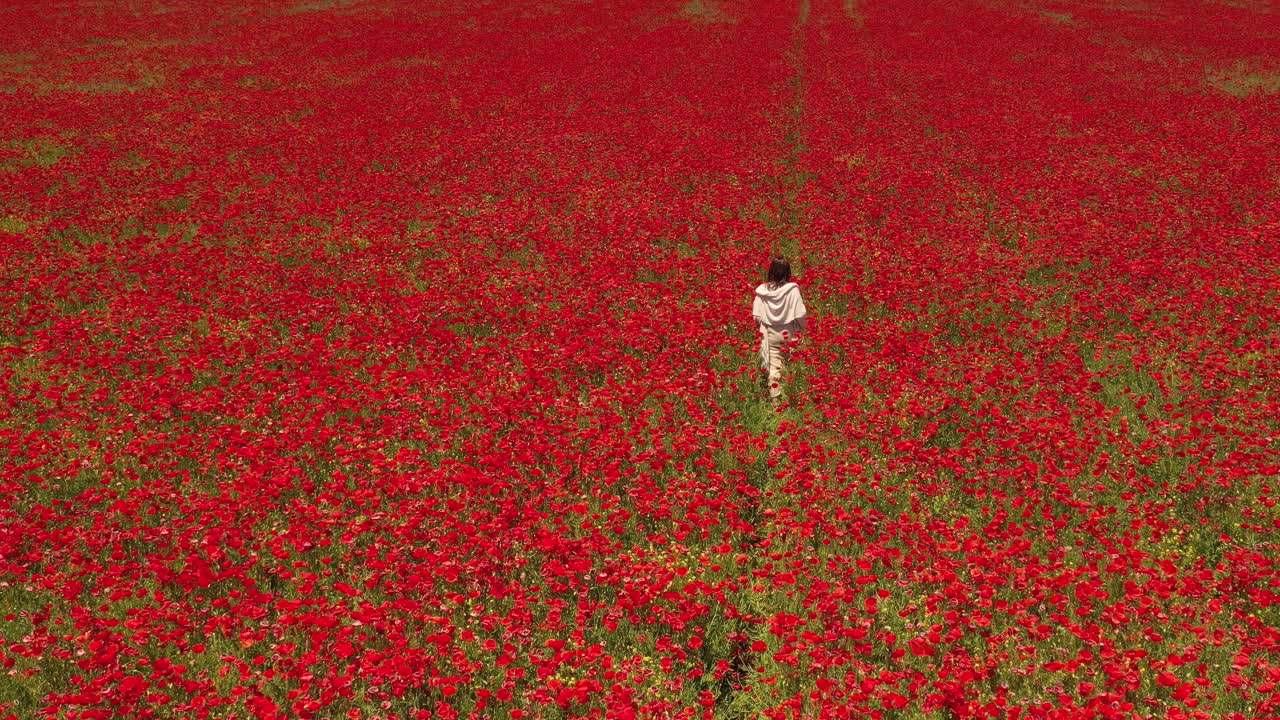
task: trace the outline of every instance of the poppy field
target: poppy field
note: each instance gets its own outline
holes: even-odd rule
[[[1280,718],[1280,10],[1261,0],[33,0],[0,10],[0,718],[373,719]],[[773,252],[789,256],[810,312],[809,330],[788,358],[787,402],[774,409],[761,382],[750,298]]]

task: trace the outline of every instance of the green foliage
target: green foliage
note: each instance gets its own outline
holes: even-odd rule
[[[26,231],[30,225],[25,220],[15,215],[7,215],[0,218],[0,231],[17,234]]]
[[[1206,80],[1210,86],[1222,92],[1238,97],[1244,97],[1256,94],[1273,94],[1280,91],[1280,70],[1261,66],[1241,60],[1229,66],[1206,69]]]

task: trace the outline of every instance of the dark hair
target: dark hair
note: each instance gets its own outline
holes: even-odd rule
[[[777,287],[790,281],[791,275],[791,270],[789,262],[785,257],[780,256],[776,256],[772,259],[767,276],[767,281],[771,287]]]

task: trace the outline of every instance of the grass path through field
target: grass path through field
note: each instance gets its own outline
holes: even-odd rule
[[[786,498],[786,479],[775,471],[786,464],[786,437],[794,432],[797,422],[811,422],[813,418],[790,405],[778,411],[771,407],[758,383],[752,381],[744,394],[755,397],[751,407],[738,408],[751,431],[761,436],[765,449],[750,476],[758,492],[747,503],[747,514],[752,531],[745,535],[740,551],[747,558],[742,571],[748,581],[731,603],[744,612],[732,623],[725,626],[730,636],[722,646],[733,648],[730,659],[732,670],[716,701],[717,717],[738,718],[754,717],[777,701],[773,695],[774,663],[769,657],[776,645],[771,638],[772,620],[786,609],[775,604],[776,595],[752,579],[768,572],[768,557],[781,528],[777,523],[779,507],[791,504]],[[775,212],[769,222],[774,244],[769,250],[796,259],[806,227],[807,213],[802,197],[809,174],[802,161],[806,146],[805,115],[805,72],[806,42],[811,10],[811,0],[799,0],[784,61],[789,69],[776,122],[776,132],[781,139],[781,153],[776,162],[775,195],[769,200]],[[756,365],[754,353],[749,354],[747,365]]]
[[[806,177],[801,158],[805,148],[805,133],[803,125],[804,109],[805,37],[811,9],[810,0],[799,0],[792,32],[792,41],[786,52],[786,60],[790,73],[786,81],[785,106],[781,110],[779,132],[784,142],[784,154],[780,159],[781,170],[778,179],[778,195],[775,201],[778,209],[774,230],[777,234],[777,251],[786,256],[794,256],[799,246],[798,240],[804,225],[804,211],[799,199]]]

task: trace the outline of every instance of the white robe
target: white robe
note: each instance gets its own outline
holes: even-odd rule
[[[792,281],[772,289],[767,282],[756,287],[753,303],[753,316],[761,325],[761,332],[765,332],[765,328],[789,325],[806,316],[806,309],[798,285]]]

